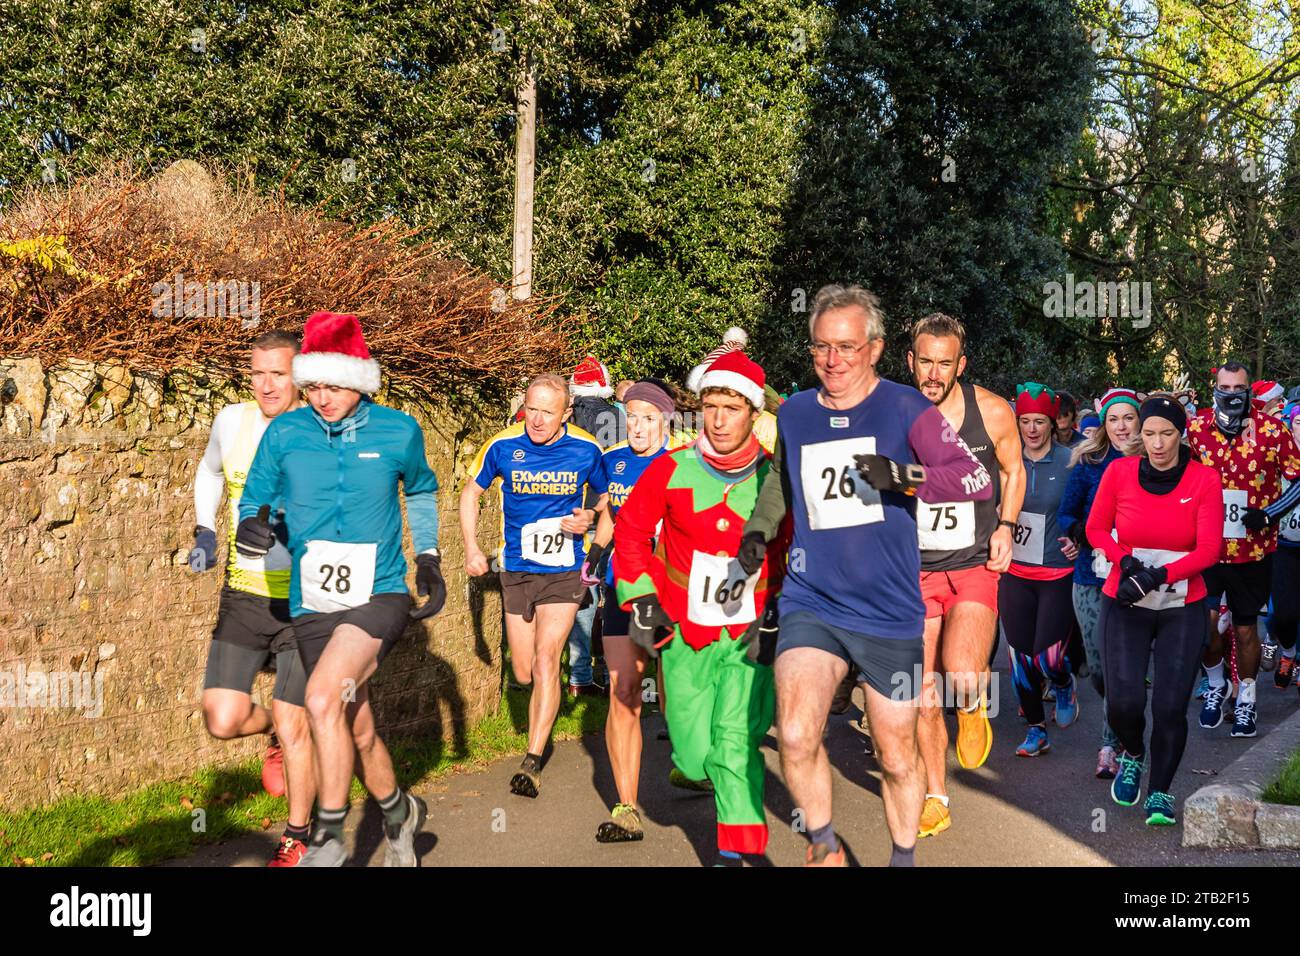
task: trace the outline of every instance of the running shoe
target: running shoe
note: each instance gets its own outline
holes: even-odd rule
[[[405,795],[408,801],[408,813],[402,824],[390,830],[386,823],[384,827],[387,846],[384,867],[418,868],[419,862],[414,849],[414,841],[427,817],[427,805],[422,799],[408,791]]]
[[[1071,675],[1069,683],[1055,688],[1055,708],[1054,721],[1058,727],[1067,727],[1078,719],[1080,707],[1077,697],[1077,688],[1075,678]]]
[[[1111,786],[1111,794],[1114,801],[1121,806],[1131,806],[1137,803],[1141,793],[1142,760],[1131,756],[1126,753],[1121,753],[1118,761],[1119,767],[1118,772]]]
[[[603,822],[598,828],[596,839],[598,843],[616,843],[640,841],[645,837],[639,811],[632,805],[618,803],[612,810],[610,820]]]
[[[284,796],[286,792],[283,761],[283,750],[276,737],[273,733],[265,753],[261,773],[261,781],[266,792],[274,797]]]
[[[957,709],[957,733],[955,748],[959,765],[965,769],[977,769],[985,763],[990,753],[993,741],[993,733],[987,710],[987,702],[982,696],[975,710],[968,712],[960,708]]]
[[[1050,682],[1043,685],[1042,698],[1045,701],[1055,701],[1055,688]]]
[[[1274,674],[1274,682],[1277,689],[1285,690],[1291,683],[1295,673],[1295,657],[1279,656]]]
[[[1169,793],[1158,791],[1152,791],[1148,796],[1144,804],[1144,810],[1148,815],[1146,824],[1152,826],[1171,826],[1177,823],[1175,803],[1173,796]]]
[[[1118,771],[1118,763],[1115,749],[1110,746],[1104,746],[1099,750],[1095,775],[1099,779],[1113,779]]]
[[[608,687],[593,682],[583,684],[576,684],[570,683],[568,686],[568,695],[571,697],[594,696],[599,697],[608,697]]]
[[[302,867],[342,867],[348,860],[348,853],[343,843],[333,837],[323,827],[318,826],[313,834],[311,841],[305,854],[298,865]]]
[[[695,780],[690,778],[677,768],[672,767],[669,774],[669,783],[676,788],[698,792],[711,793],[715,789],[710,779]]]
[[[1207,676],[1202,676],[1196,690],[1196,699],[1203,699],[1209,686],[1209,681]]]
[[[510,781],[510,788],[512,793],[529,798],[537,798],[540,788],[540,775],[525,766],[521,766],[512,777]]]
[[[1261,654],[1260,669],[1264,671],[1272,671],[1278,662],[1279,654],[1279,645],[1270,640],[1265,640],[1261,642]]]
[[[268,868],[294,867],[300,864],[308,849],[307,845],[300,841],[285,835],[281,839],[272,858],[267,864]]]
[[[842,842],[838,850],[831,852],[827,844],[815,843],[808,848],[804,867],[843,867],[847,866],[845,850]]]
[[[935,835],[949,828],[951,824],[951,818],[949,809],[937,795],[927,794],[920,819],[918,837],[924,838]]]
[[[1205,693],[1203,706],[1199,718],[1199,724],[1204,729],[1215,729],[1223,722],[1227,708],[1229,686],[1226,682],[1220,685],[1208,687]]]
[[[1254,702],[1242,702],[1239,698],[1234,709],[1234,722],[1231,731],[1231,737],[1252,738],[1256,736],[1256,706]]]
[[[1037,726],[1031,726],[1028,730],[1026,738],[1016,750],[1017,756],[1030,757],[1035,757],[1050,750],[1050,742],[1045,729]]]

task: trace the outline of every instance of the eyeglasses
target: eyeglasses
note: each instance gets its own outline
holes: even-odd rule
[[[832,350],[841,358],[846,359],[850,358],[866,347],[869,342],[858,345],[844,344],[835,345],[822,342],[811,342],[808,347],[810,353],[817,358],[827,358]]]

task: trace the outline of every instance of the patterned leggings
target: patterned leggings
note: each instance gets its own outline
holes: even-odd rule
[[[1101,587],[1074,583],[1072,598],[1076,616],[1082,635],[1092,684],[1103,700],[1101,723],[1101,745],[1120,749],[1119,741],[1109,724],[1105,711],[1105,693],[1104,666],[1102,650],[1102,630],[1100,624],[1103,596]]]

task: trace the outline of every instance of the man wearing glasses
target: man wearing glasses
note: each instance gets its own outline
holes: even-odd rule
[[[924,606],[921,596],[915,496],[938,502],[985,500],[993,495],[991,476],[929,399],[914,389],[879,378],[874,370],[884,350],[884,325],[876,296],[857,286],[828,285],[815,296],[810,322],[810,349],[821,388],[796,393],[780,408],[776,452],[755,511],[747,522],[739,556],[747,572],[758,567],[787,510],[793,515],[794,531],[780,613],[776,666],[779,735],[783,772],[797,806],[804,810],[810,841],[807,864],[841,866],[847,861],[831,822],[831,775],[822,737],[836,687],[853,665],[866,683],[866,708],[881,769],[885,810],[894,845],[890,865],[912,865],[926,783],[917,750],[917,699],[922,685]]]

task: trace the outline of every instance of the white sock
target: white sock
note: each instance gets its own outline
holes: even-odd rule
[[[1224,675],[1224,662],[1221,660],[1217,665],[1203,665],[1211,687],[1220,687],[1226,683]]]
[[[1242,679],[1239,686],[1238,703],[1254,703],[1255,699],[1256,683],[1254,679]]]
[[[927,793],[925,798],[935,798],[941,801],[941,802],[945,808],[949,808],[949,798],[947,795]]]
[[[1282,657],[1289,658],[1294,658],[1296,654],[1296,646],[1293,646],[1289,648],[1282,648],[1280,651]]]

